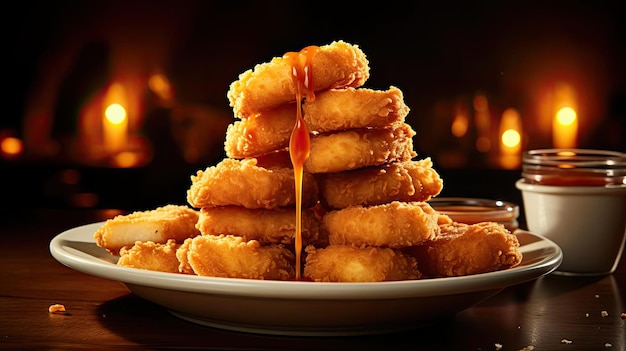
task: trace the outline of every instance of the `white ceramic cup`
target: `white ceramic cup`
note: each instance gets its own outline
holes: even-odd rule
[[[563,261],[554,273],[565,275],[606,275],[614,272],[622,255],[626,241],[626,184],[606,186],[562,186],[530,184],[521,179],[516,182],[516,187],[521,190],[526,221],[529,231],[545,236],[560,246],[563,252]]]

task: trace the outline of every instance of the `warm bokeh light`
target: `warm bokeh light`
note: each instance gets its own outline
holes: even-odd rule
[[[575,123],[577,119],[576,111],[570,107],[562,107],[557,113],[556,117],[558,124],[565,126],[571,125]]]
[[[114,156],[113,162],[114,166],[122,168],[129,168],[134,167],[138,165],[142,162],[142,156],[134,152],[126,151],[118,154]]]
[[[112,83],[109,87],[105,95],[104,102],[102,106],[103,110],[102,122],[103,140],[104,149],[111,156],[123,151],[128,147],[129,133],[129,116],[126,107],[126,102],[128,98],[125,87],[119,83]]]
[[[456,137],[461,138],[467,133],[469,125],[469,120],[466,114],[457,114],[456,116],[455,114],[451,127],[451,133]]]
[[[172,106],[174,101],[174,91],[172,86],[170,82],[166,76],[162,74],[157,73],[150,76],[147,83],[148,87],[155,95],[163,105],[168,106]]]
[[[507,129],[502,133],[501,140],[503,145],[510,148],[513,148],[519,145],[521,141],[521,137],[518,131],[517,131],[513,129]]]
[[[506,169],[517,169],[521,164],[522,126],[520,112],[514,108],[507,108],[502,114],[499,127],[499,137],[500,149],[499,162],[500,166]]]
[[[577,146],[578,128],[578,119],[576,111],[572,107],[566,106],[561,108],[557,111],[553,121],[553,143],[555,148],[574,148]]]
[[[124,107],[119,104],[113,103],[115,104],[111,104],[106,108],[105,113],[105,115],[108,121],[112,123],[117,125],[121,124],[125,121],[126,117],[126,112],[124,108]]]
[[[477,135],[476,144],[476,148],[479,152],[488,153],[491,149],[492,145],[490,137],[491,119],[489,104],[489,102],[486,96],[482,94],[478,94],[473,98],[474,116],[474,121]]]
[[[5,158],[14,158],[20,156],[24,151],[24,145],[21,139],[14,137],[5,137],[0,140],[0,150],[2,154]]]

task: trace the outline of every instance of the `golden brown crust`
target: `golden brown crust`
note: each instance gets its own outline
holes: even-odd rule
[[[415,279],[421,278],[421,274],[418,270],[416,261],[411,257],[393,249],[376,247],[358,248],[346,245],[331,245],[324,248],[316,248],[310,245],[306,249],[306,262],[304,268],[303,276],[316,282],[374,282]]]
[[[136,241],[160,243],[165,243],[170,239],[181,242],[190,237],[197,236],[199,232],[195,226],[198,218],[198,211],[182,205],[167,205],[153,210],[143,211],[136,211],[127,215],[119,215],[106,221],[94,234],[94,238],[97,245],[105,249],[114,255],[118,255],[121,248],[127,246],[129,247],[134,245]]]
[[[240,236],[247,240],[258,240],[261,244],[278,243],[289,245],[294,245],[296,226],[296,208],[262,209],[248,209],[238,206],[219,206],[221,207],[205,208],[201,209],[197,228],[204,234],[210,234],[217,235],[222,234]],[[302,209],[302,237],[304,245],[317,240],[319,236],[320,221],[316,217],[313,211],[309,209]]]
[[[193,269],[189,263],[188,254],[189,248],[192,242],[193,238],[188,238],[180,245],[176,252],[176,256],[179,263],[178,270],[180,273],[196,275]]]
[[[368,207],[354,206],[339,210],[331,211],[325,214],[323,218],[323,227],[328,233],[330,245],[350,245],[358,247],[373,246],[396,248],[416,245],[432,238],[439,234],[439,228],[437,224],[438,214],[431,206],[424,202],[412,202],[408,203],[395,201],[390,203]]]
[[[151,242],[136,242],[131,248],[125,247],[120,250],[120,257],[116,265],[127,267],[173,273],[178,273],[179,261],[176,256],[176,252],[180,245],[174,240],[169,240],[163,244]]]
[[[313,102],[305,101],[302,106],[304,120],[310,132],[314,134],[360,128],[394,128],[400,126],[403,122],[410,109],[404,104],[402,92],[397,87],[391,87],[385,91],[349,88],[340,90],[336,89],[320,92]],[[233,158],[240,158],[253,157],[288,147],[290,136],[294,126],[296,114],[296,103],[289,103],[273,109],[260,112],[230,124],[227,130],[225,144],[226,156]]]
[[[382,165],[386,163],[408,161],[417,155],[414,151],[412,138],[415,134],[412,128],[406,123],[395,129],[357,129],[318,135],[311,138],[311,149],[309,158],[304,163],[305,170],[310,173],[330,173],[346,171],[365,167]]]
[[[203,276],[234,278],[278,280],[290,280],[295,278],[295,270],[294,266],[295,255],[281,244],[262,245],[256,240],[246,241],[240,237],[228,235],[201,235],[187,241],[184,251],[180,251],[179,255],[185,255],[183,262],[191,268],[195,274]]]
[[[241,74],[230,86],[227,96],[236,117],[244,118],[262,110],[273,108],[289,102],[295,101],[296,92],[291,75],[291,66],[288,60],[283,57],[275,57],[270,62],[258,64],[253,68]],[[357,87],[362,86],[369,77],[369,63],[365,55],[358,46],[341,41],[335,41],[328,45],[320,46],[318,51],[312,60],[313,87],[314,91],[319,91],[336,88]]]
[[[241,160],[229,159],[224,159],[217,165],[198,171],[196,175],[191,177],[192,184],[187,193],[187,201],[194,207],[198,208],[235,205],[250,208],[262,208],[271,209],[279,207],[289,207],[295,205],[295,183],[293,169],[280,167],[274,168],[265,168],[258,165],[256,159],[245,159]],[[303,197],[302,202],[304,207],[314,206],[318,200],[318,188],[315,178],[310,174],[305,173],[303,177]]]
[[[426,275],[431,277],[454,276],[460,276],[483,273],[511,268],[520,264],[523,256],[518,250],[520,244],[515,235],[510,233],[503,225],[492,222],[485,222],[469,225],[455,222],[451,224],[445,224],[441,226],[441,234],[435,238],[407,250],[412,255],[417,259],[420,265],[420,270]]]
[[[357,205],[367,206],[378,205],[394,201],[411,202],[417,202],[426,201],[440,193],[443,187],[443,182],[439,175],[432,167],[432,162],[429,158],[421,160],[413,160],[401,162],[394,162],[380,166],[370,167],[343,172],[321,174],[317,175],[320,192],[320,200],[328,209],[340,209]]]

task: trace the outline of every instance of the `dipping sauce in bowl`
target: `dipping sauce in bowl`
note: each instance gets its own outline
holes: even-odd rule
[[[497,200],[474,198],[461,198],[443,197],[441,198],[433,198],[427,202],[438,212],[447,215],[454,221],[459,223],[472,224],[483,222],[495,222],[503,224],[508,230],[512,232],[518,228],[519,206],[513,203]]]
[[[578,149],[541,149],[526,151],[523,156],[522,177],[515,184],[522,194],[524,212],[528,229],[553,241],[562,249],[564,259],[554,274],[577,276],[595,276],[611,274],[615,271],[623,254],[626,241],[626,163],[626,153],[608,150]]]
[[[539,149],[526,151],[523,156],[522,175],[526,184],[533,184],[555,186],[620,186],[626,184],[626,153],[607,150],[579,149]]]

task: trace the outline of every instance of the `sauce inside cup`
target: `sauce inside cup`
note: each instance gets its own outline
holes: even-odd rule
[[[497,222],[503,224],[508,230],[512,232],[518,229],[519,206],[513,203],[497,200],[473,198],[433,198],[427,202],[438,212],[449,216],[453,221],[461,223],[472,224],[483,222]]]
[[[523,156],[522,175],[525,183],[530,184],[564,186],[606,186],[626,184],[626,154],[614,151],[586,149],[539,149],[527,151]]]

